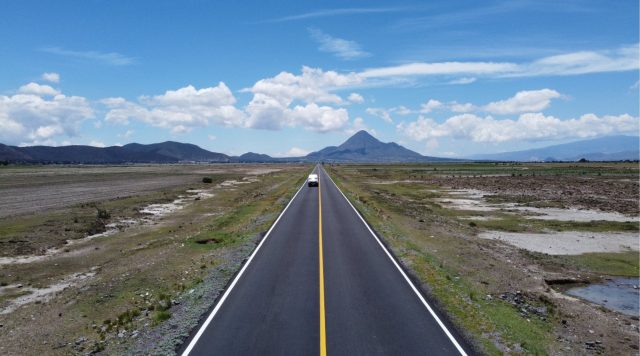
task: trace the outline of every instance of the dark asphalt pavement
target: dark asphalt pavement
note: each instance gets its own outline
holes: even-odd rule
[[[323,342],[329,355],[459,355],[464,352],[454,337],[429,309],[424,300],[338,189],[323,169],[316,167],[320,180],[320,188],[303,186],[283,213],[205,322],[191,339],[183,355],[323,355]],[[320,276],[320,235],[322,239],[322,261],[324,276]],[[320,279],[324,279],[324,306],[320,297]],[[327,333],[321,329],[321,317],[324,313]],[[320,208],[322,212],[322,236],[319,229]]]

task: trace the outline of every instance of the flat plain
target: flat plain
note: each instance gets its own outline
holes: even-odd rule
[[[240,267],[311,170],[312,165],[183,165],[81,166],[8,166],[0,171],[0,354],[174,354]],[[570,288],[611,284],[619,278],[638,279],[639,171],[637,163],[556,163],[550,164],[480,163],[444,163],[438,164],[368,165],[325,164],[325,169],[425,292],[482,354],[635,354],[638,348],[638,317],[570,294]]]
[[[639,182],[638,163],[468,163],[417,165],[333,165],[327,169],[345,193],[387,243],[426,291],[477,344],[479,351],[488,354],[636,354],[638,349],[638,266],[640,242],[638,238],[640,219],[638,212]],[[634,293],[624,313],[607,307],[607,299],[615,299],[614,291],[596,303],[564,293],[571,288],[606,284],[621,278],[629,278],[633,282],[624,291]]]
[[[0,348],[1,354],[82,354],[90,352],[156,354],[173,353],[251,251],[260,237],[259,233],[267,229],[302,182],[310,166],[286,165],[227,165],[70,166],[7,167],[0,170],[0,201],[12,204],[10,208],[3,208],[0,220]],[[211,183],[203,183],[203,177],[211,177]]]

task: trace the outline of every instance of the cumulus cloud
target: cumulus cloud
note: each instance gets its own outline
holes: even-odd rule
[[[637,133],[640,128],[640,118],[625,114],[617,116],[610,115],[598,116],[591,114],[586,114],[578,118],[564,120],[551,116],[547,116],[541,113],[528,113],[520,115],[517,119],[498,120],[490,116],[482,117],[471,114],[456,115],[441,123],[421,115],[416,121],[397,124],[397,130],[406,136],[417,141],[425,141],[444,137],[481,142],[497,143],[517,140],[532,141],[557,140],[571,138],[588,138],[614,134]]]
[[[517,92],[514,96],[507,99],[491,102],[485,105],[477,105],[470,103],[459,103],[455,101],[445,103],[432,99],[421,105],[420,113],[429,113],[434,110],[439,109],[445,109],[457,113],[484,112],[500,115],[525,113],[528,112],[539,112],[548,108],[552,102],[550,100],[563,97],[560,93],[554,90],[545,88],[538,90],[530,90]]]
[[[348,100],[352,103],[363,103],[364,101],[364,100],[363,96],[359,94],[354,92],[355,93],[351,93],[348,97]]]
[[[0,95],[0,141],[5,143],[26,145],[33,144],[55,144],[54,136],[76,136],[82,121],[94,117],[94,111],[86,99],[78,96],[66,96],[49,86],[30,83],[19,88],[18,93],[11,96]]]
[[[90,146],[102,148],[106,147],[106,146],[103,142],[96,140],[91,140],[88,145]]]
[[[32,94],[38,96],[54,96],[59,94],[61,92],[48,85],[43,85],[36,83],[32,82],[21,86],[18,90],[18,92],[24,94]]]
[[[311,152],[307,150],[302,148],[296,147],[292,147],[287,151],[283,153],[274,155],[277,157],[300,157],[305,156]]]
[[[191,85],[177,90],[170,90],[161,95],[140,97],[136,103],[120,98],[107,98],[100,101],[109,109],[104,118],[108,122],[122,124],[126,124],[131,120],[137,120],[158,127],[170,129],[172,133],[178,134],[188,132],[194,127],[202,127],[212,124],[218,124],[226,126],[241,126],[244,121],[245,114],[235,107],[236,100],[229,88],[221,81],[216,87],[197,89]]]
[[[538,112],[544,110],[549,106],[552,99],[561,97],[561,94],[554,90],[548,89],[541,89],[543,90],[521,91],[514,96],[508,99],[500,101],[492,102],[484,106],[483,110],[490,113],[499,114],[510,114],[528,112]]]
[[[448,104],[448,108],[452,111],[458,113],[466,113],[478,110],[478,107],[473,104],[469,103],[458,103],[454,101]]]
[[[352,73],[343,75],[333,71],[324,71],[317,68],[303,67],[300,76],[287,72],[282,72],[274,77],[263,79],[255,83],[253,87],[244,89],[241,91],[253,93],[253,97],[245,109],[247,116],[245,127],[275,130],[285,127],[301,126],[310,130],[322,132],[342,129],[348,122],[348,112],[343,108],[338,108],[329,105],[340,105],[346,103],[343,99],[332,91],[339,88],[344,88],[360,83],[363,79]],[[304,105],[298,103],[302,101]]]
[[[52,72],[46,72],[41,75],[42,80],[54,83],[59,83],[60,79],[60,77],[58,73]]]
[[[437,100],[433,99],[429,99],[428,101],[422,104],[421,105],[420,112],[423,113],[428,113],[436,109],[443,107],[443,103]]]
[[[333,53],[337,57],[346,60],[353,60],[371,56],[368,52],[362,50],[360,45],[357,42],[334,37],[318,29],[310,28],[308,30],[311,36],[320,46],[318,49],[323,52]]]

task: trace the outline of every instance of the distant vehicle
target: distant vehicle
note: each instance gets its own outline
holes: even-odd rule
[[[315,186],[317,187],[319,183],[318,182],[318,175],[316,174],[310,174],[308,177],[307,182],[309,187]]]

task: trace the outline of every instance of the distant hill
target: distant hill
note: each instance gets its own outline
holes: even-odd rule
[[[143,144],[133,143],[122,146],[113,146],[103,148],[77,145],[53,147],[47,146],[35,146],[25,147],[9,146],[0,144],[0,161],[23,163],[99,164],[144,163],[208,162],[268,163],[283,162],[315,162],[320,161],[333,162],[376,163],[388,163],[444,161],[453,161],[450,159],[424,156],[395,143],[383,143],[365,131],[359,131],[352,136],[339,146],[330,146],[302,157],[282,157],[275,158],[265,154],[250,152],[237,156],[231,157],[221,153],[210,152],[195,145],[170,141],[153,144]]]
[[[483,154],[472,156],[471,159],[484,160],[509,161],[576,161],[583,158],[592,161],[638,160],[640,157],[640,138],[636,136],[625,136],[619,135],[573,142],[565,144],[549,146],[543,148],[519,151],[490,154]]]
[[[365,131],[363,130],[355,134],[339,146],[330,146],[315,152],[308,154],[305,158],[310,161],[349,162],[412,162],[435,161],[445,161],[449,159],[424,156],[395,143],[383,143]]]
[[[268,155],[251,152],[249,152],[237,157],[232,157],[232,161],[236,162],[245,163],[260,163],[275,162],[279,160]]]
[[[52,147],[48,146],[34,146],[24,147],[8,146],[0,144],[0,161],[32,163],[73,163],[94,164],[117,163],[170,163],[190,161],[207,162],[230,162],[230,157],[224,154],[207,151],[195,145],[168,141],[166,142],[146,145],[134,143],[123,146],[114,146],[102,148],[90,146],[83,146],[79,145]]]

